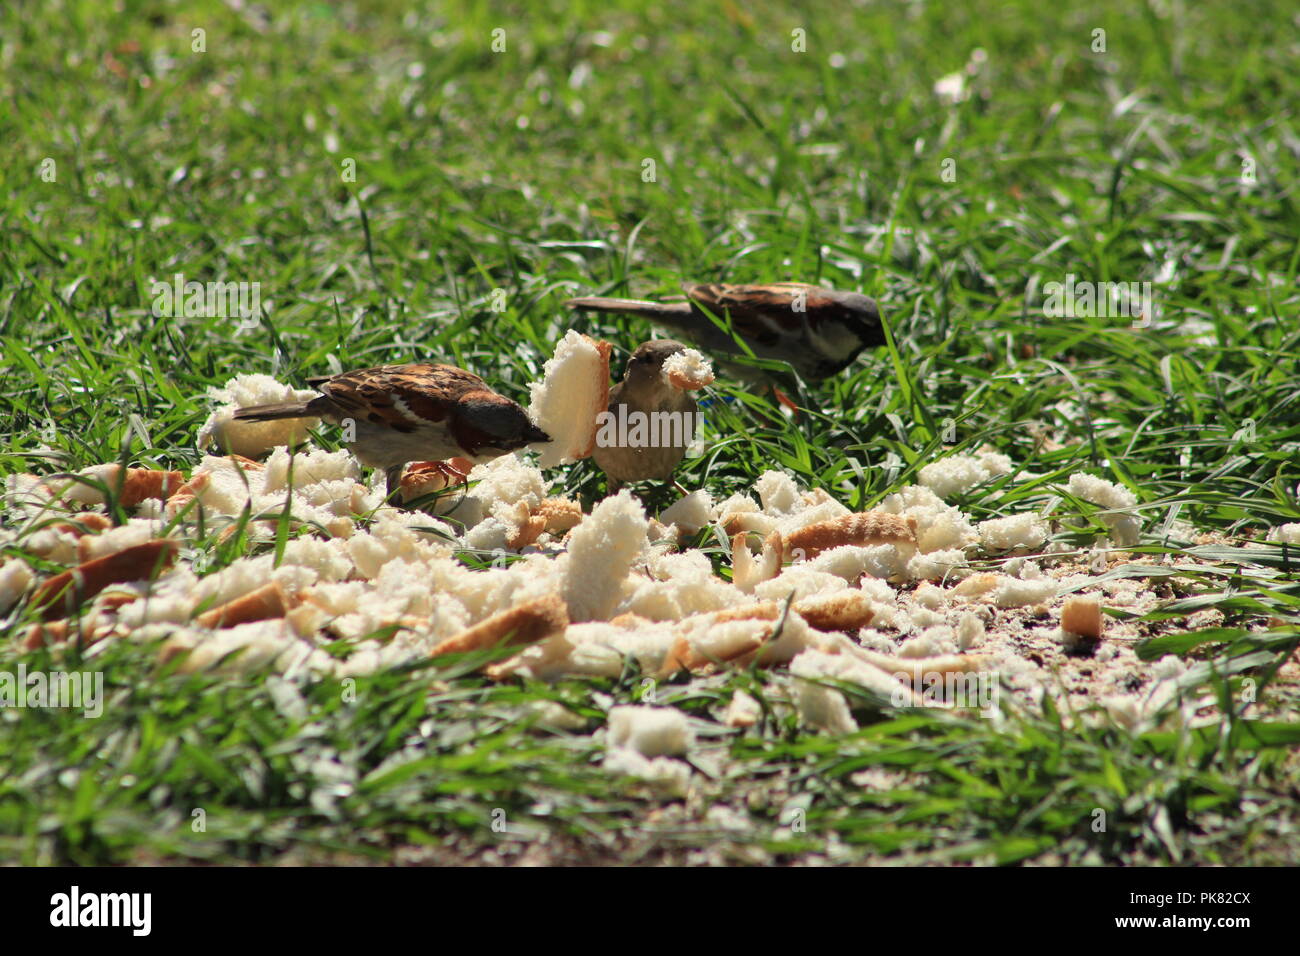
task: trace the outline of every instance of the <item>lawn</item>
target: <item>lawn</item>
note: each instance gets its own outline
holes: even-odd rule
[[[0,11],[0,475],[65,473],[109,461],[191,473],[212,387],[254,371],[302,387],[309,375],[425,358],[468,367],[520,402],[569,327],[615,343],[615,365],[653,330],[643,320],[569,315],[561,304],[574,294],[672,296],[682,281],[807,281],[875,296],[892,336],[838,377],[808,384],[797,418],[726,377],[710,389],[704,454],[686,460],[676,478],[723,500],[774,467],[862,512],[916,481],[924,465],[989,446],[1015,467],[950,499],[974,522],[1036,510],[1051,519],[1046,551],[1090,557],[1113,517],[1066,488],[1082,471],[1135,495],[1141,535],[1101,569],[1152,591],[1157,603],[1134,610],[1104,599],[1108,627],[1127,628],[1135,693],[1176,671],[1179,693],[1148,722],[1126,725],[1092,693],[1046,693],[1033,705],[1009,694],[996,721],[959,708],[891,707],[855,686],[840,686],[858,729],[835,734],[802,719],[787,669],[738,668],[660,684],[654,703],[685,712],[696,735],[687,789],[673,794],[606,769],[604,728],[611,706],[643,702],[645,676],[488,681],[470,659],[422,662],[342,681],[180,669],[145,642],[22,650],[35,610],[23,599],[0,615],[0,672],[94,669],[105,675],[105,711],[0,707],[0,859],[28,864],[424,862],[1295,864],[1300,784],[1300,545],[1274,529],[1300,521],[1300,236],[1296,13],[1290,4],[1148,2],[792,5],[607,2],[274,4],[137,0],[15,0]],[[187,279],[260,283],[261,321],[153,315],[154,282]],[[1052,283],[1146,283],[1154,307],[1135,317],[1051,306]],[[31,546],[41,529],[5,504],[0,555],[44,574],[63,570]],[[556,494],[597,502],[604,478],[586,461],[546,473]],[[211,572],[267,546],[239,535],[204,542]],[[742,729],[718,719],[738,689],[760,702],[762,719]],[[575,720],[567,731],[540,720],[539,701],[559,702]],[[694,541],[722,568],[726,537],[705,528]],[[1089,664],[1062,653],[1044,659],[1046,680]],[[1007,557],[972,547],[970,567],[996,571]],[[988,631],[1023,625],[1021,615],[995,611]],[[646,486],[652,514],[673,499]]]

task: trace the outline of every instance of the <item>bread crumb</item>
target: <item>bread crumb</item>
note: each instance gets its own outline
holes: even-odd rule
[[[691,390],[705,387],[714,381],[714,376],[710,362],[697,350],[689,348],[668,357],[663,364],[662,373],[665,380],[674,387],[684,390]]]
[[[687,754],[694,744],[694,737],[685,714],[676,708],[639,705],[614,706],[608,713],[607,744],[608,748],[626,748],[646,757],[675,756]]]

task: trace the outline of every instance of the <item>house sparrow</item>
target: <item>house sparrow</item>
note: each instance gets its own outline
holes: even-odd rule
[[[238,409],[233,418],[254,421],[307,417],[318,417],[335,424],[353,423],[355,439],[347,446],[362,464],[385,469],[389,494],[396,489],[405,463],[462,457],[479,464],[536,442],[549,442],[549,436],[534,425],[519,404],[493,391],[480,377],[454,366],[422,363],[376,367],[307,380],[323,394],[306,402],[270,404]]]
[[[693,440],[698,406],[690,393],[669,383],[663,373],[664,360],[685,350],[685,346],[673,340],[654,340],[641,344],[630,357],[623,380],[609,391],[608,416],[598,429],[592,459],[607,477],[609,494],[616,494],[623,483],[642,480],[670,478]]]
[[[757,285],[695,284],[683,284],[686,301],[657,302],[597,297],[571,299],[565,304],[573,309],[642,315],[654,323],[681,333],[709,352],[737,355],[742,354],[731,335],[714,323],[705,310],[730,325],[736,336],[746,343],[757,357],[787,361],[804,379],[817,380],[839,373],[866,347],[884,344],[885,338],[876,302],[865,295],[832,290],[801,283],[778,283]],[[734,374],[744,379],[771,378],[771,374],[724,362]]]

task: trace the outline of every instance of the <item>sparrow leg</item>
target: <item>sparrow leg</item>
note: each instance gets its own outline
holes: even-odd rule
[[[800,407],[788,396],[780,389],[773,386],[773,393],[778,402],[791,410],[794,418],[799,418]]]
[[[386,481],[386,493],[385,497],[386,501],[391,501],[396,493],[400,488],[400,481],[404,465],[399,464],[385,469]]]

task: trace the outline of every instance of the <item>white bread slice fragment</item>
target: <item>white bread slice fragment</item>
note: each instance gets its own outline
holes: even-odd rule
[[[610,343],[592,339],[570,329],[557,345],[553,357],[546,362],[542,382],[531,384],[529,416],[552,440],[539,446],[539,468],[548,468],[577,461],[590,455],[596,442],[597,416],[608,409]]]

